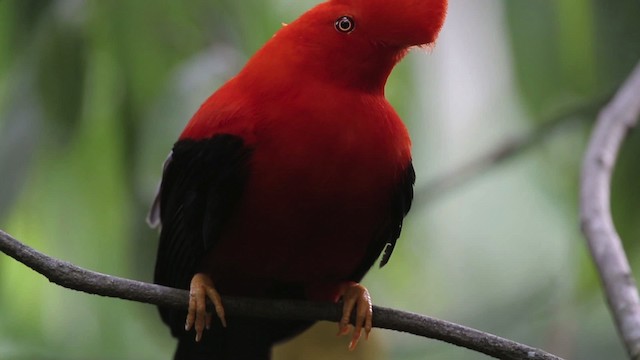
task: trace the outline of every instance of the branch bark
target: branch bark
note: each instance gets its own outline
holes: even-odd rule
[[[70,263],[49,257],[23,244],[0,229],[0,250],[16,260],[48,278],[51,282],[67,288],[92,294],[170,307],[187,308],[189,295],[187,291],[112,276],[83,269]],[[375,327],[405,332],[424,337],[440,340],[500,359],[563,360],[556,356],[528,346],[484,332],[453,323],[417,314],[382,307],[374,306],[374,314],[373,323]],[[242,316],[283,319],[340,321],[341,308],[338,304],[284,300],[268,300],[227,297],[223,297],[225,311],[229,317]]]
[[[622,338],[631,359],[640,359],[640,302],[637,287],[622,245],[613,223],[610,206],[610,196],[611,178],[621,145],[630,129],[635,126],[640,115],[640,61],[629,77],[618,91],[612,101],[600,112],[584,159],[581,178],[580,208],[582,229],[588,241],[590,251],[598,269],[610,310],[614,318],[619,334]]]

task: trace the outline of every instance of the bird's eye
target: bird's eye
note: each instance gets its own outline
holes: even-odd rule
[[[337,31],[345,33],[349,33],[353,31],[355,27],[355,23],[353,19],[349,16],[342,16],[335,21],[335,27]]]

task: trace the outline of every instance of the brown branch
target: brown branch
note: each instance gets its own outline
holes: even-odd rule
[[[630,358],[640,360],[640,303],[637,287],[622,245],[613,223],[610,207],[610,198],[611,178],[621,145],[630,129],[635,126],[640,115],[640,63],[638,63],[633,72],[618,91],[612,101],[600,112],[584,159],[581,178],[581,223],[583,232],[587,238],[592,256],[598,268],[609,306],[616,323],[618,331],[624,342]]]
[[[453,190],[457,189],[490,170],[503,163],[525,152],[552,134],[560,128],[578,119],[589,119],[585,116],[594,113],[603,106],[611,97],[613,93],[608,93],[587,102],[581,103],[562,111],[546,120],[534,130],[521,135],[515,135],[506,139],[494,148],[470,160],[459,167],[440,175],[423,186],[416,189],[416,198],[420,204],[429,204]]]
[[[143,282],[120,278],[83,269],[70,263],[49,257],[21,243],[0,229],[0,250],[20,262],[48,278],[51,282],[67,288],[93,294],[176,308],[187,308],[189,292]],[[453,323],[417,314],[375,306],[373,323],[375,327],[405,332],[429,338],[440,340],[501,359],[562,360],[558,357],[535,348],[477,330]],[[285,300],[266,300],[242,298],[223,297],[225,312],[231,317],[240,315],[244,316],[282,319],[340,321],[341,307],[336,304]]]

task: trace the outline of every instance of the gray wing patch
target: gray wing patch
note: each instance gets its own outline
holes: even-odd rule
[[[161,208],[160,197],[162,185],[162,180],[157,187],[156,194],[153,202],[148,213],[146,220],[147,224],[153,229],[161,229],[162,224],[161,219],[161,214],[160,210]],[[163,176],[172,160],[172,156],[173,152],[170,152],[163,164]]]

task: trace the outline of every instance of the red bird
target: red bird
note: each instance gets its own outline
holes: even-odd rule
[[[432,45],[443,25],[448,0],[330,0],[311,9],[294,22],[282,28],[249,60],[244,69],[207,99],[187,125],[166,161],[161,186],[149,218],[151,224],[162,224],[155,273],[155,283],[190,290],[191,298],[188,313],[160,307],[161,316],[179,342],[175,359],[269,359],[272,345],[307,328],[311,323],[233,317],[227,324],[219,294],[265,298],[309,299],[319,301],[344,302],[344,316],[339,325],[340,333],[348,333],[348,318],[354,308],[358,317],[350,346],[355,347],[363,328],[368,335],[371,328],[371,301],[367,290],[358,283],[382,252],[381,267],[389,260],[413,197],[414,170],[411,163],[410,140],[406,128],[384,96],[384,86],[393,66],[414,46]],[[214,302],[219,322],[204,310],[206,297]]]

